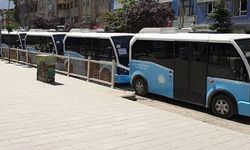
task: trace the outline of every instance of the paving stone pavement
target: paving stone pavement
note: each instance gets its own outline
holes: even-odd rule
[[[192,119],[135,102],[128,100],[122,97],[132,94],[129,92],[110,88],[57,74],[55,79],[58,84],[52,85],[36,81],[36,68],[28,68],[15,64],[8,64],[4,61],[0,61],[0,150],[141,150],[192,149],[209,149],[213,150],[218,149],[244,149],[248,150],[250,147],[250,136],[237,132],[208,124]]]

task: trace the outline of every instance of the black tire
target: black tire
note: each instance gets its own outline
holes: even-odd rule
[[[140,77],[138,77],[134,79],[133,82],[133,87],[135,91],[136,95],[142,96],[146,96],[148,93],[148,85],[146,81],[142,78]]]
[[[231,118],[236,112],[236,107],[234,103],[234,101],[231,97],[224,95],[217,95],[219,96],[215,96],[212,100],[211,106],[212,110],[212,111],[214,114],[216,116],[227,119],[227,118]]]

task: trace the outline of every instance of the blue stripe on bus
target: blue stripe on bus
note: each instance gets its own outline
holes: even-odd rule
[[[231,80],[218,78],[210,77],[208,77],[207,80],[207,101],[209,96],[213,91],[218,90],[223,90],[228,92],[232,94],[234,97],[238,105],[238,111],[240,115],[250,116],[250,101],[249,103],[250,97],[250,84],[245,82]],[[209,80],[213,80],[213,83],[210,83]]]
[[[154,63],[152,62],[141,61],[135,60],[130,60],[130,68],[131,84],[133,79],[133,78],[138,75],[142,77],[147,80],[148,86],[148,92],[157,94],[171,98],[173,98],[173,70]]]
[[[115,83],[122,84],[131,82],[130,81],[130,76],[128,75],[121,75],[115,74]]]

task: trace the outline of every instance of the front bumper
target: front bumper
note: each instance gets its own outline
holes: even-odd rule
[[[238,103],[238,112],[241,116],[242,115],[250,117],[250,102],[241,101],[239,102]]]

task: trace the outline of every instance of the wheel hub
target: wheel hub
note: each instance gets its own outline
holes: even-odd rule
[[[136,86],[135,86],[137,91],[139,92],[137,93],[142,93],[144,91],[144,87],[142,82],[136,82]]]
[[[229,105],[227,101],[223,100],[218,100],[215,105],[216,111],[221,114],[223,115],[229,113],[229,109],[230,111],[229,106]]]

